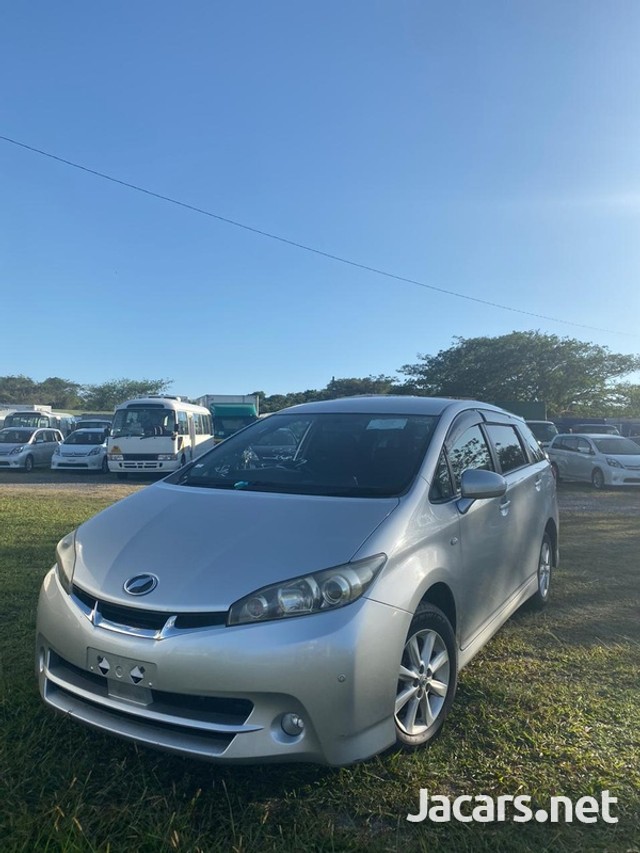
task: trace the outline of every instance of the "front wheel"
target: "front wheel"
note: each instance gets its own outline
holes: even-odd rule
[[[420,605],[411,622],[400,665],[394,714],[397,744],[406,748],[418,747],[435,737],[440,730],[452,704],[457,685],[457,650],[455,636],[449,620],[440,610],[430,605]]]
[[[549,601],[553,566],[554,560],[552,543],[549,534],[545,531],[541,545],[539,556],[537,572],[537,588],[529,603],[533,609],[539,610],[545,607]]]
[[[109,473],[108,460],[106,456],[103,459],[102,463],[101,468],[102,473],[105,474]]]
[[[593,469],[591,480],[593,487],[598,490],[603,490],[605,487],[605,480],[603,472],[599,468]]]
[[[30,473],[33,471],[34,467],[34,461],[32,456],[28,455],[25,460],[24,468],[26,473]]]

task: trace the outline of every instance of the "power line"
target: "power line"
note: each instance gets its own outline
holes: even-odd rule
[[[561,324],[611,334],[638,337],[633,334],[579,323],[520,309],[450,290],[396,274],[333,254],[239,222],[204,209],[117,178],[0,134],[0,140],[119,185],[241,229],[317,255],[340,263],[400,282],[417,286],[447,295],[485,305],[491,307]]]

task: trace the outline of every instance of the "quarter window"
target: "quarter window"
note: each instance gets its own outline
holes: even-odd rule
[[[451,499],[455,494],[447,461],[444,449],[440,455],[430,490],[429,497],[432,502],[441,502]]]
[[[502,473],[507,473],[523,466],[527,464],[527,459],[515,428],[509,425],[487,424],[486,429],[496,451],[499,463]]]

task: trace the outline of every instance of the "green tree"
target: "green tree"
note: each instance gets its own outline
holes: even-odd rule
[[[50,377],[37,385],[38,402],[45,404],[51,405],[53,409],[63,410],[80,408],[84,404],[81,395],[83,389],[81,385],[58,377]]]
[[[99,385],[86,385],[82,395],[84,408],[99,411],[110,411],[125,400],[139,396],[151,394],[165,394],[173,381],[169,379],[149,379],[133,380],[124,378],[106,382]]]
[[[482,400],[537,401],[545,402],[551,416],[570,411],[580,414],[595,413],[610,404],[614,388],[614,381],[640,368],[640,356],[611,353],[606,347],[570,338],[561,338],[536,331],[512,333],[498,337],[454,338],[455,345],[434,355],[420,355],[418,363],[404,366],[400,372],[407,376],[406,388],[426,395],[475,398]]]
[[[389,394],[393,387],[394,381],[391,376],[381,375],[375,376],[371,375],[365,378],[332,378],[325,388],[320,391],[321,399],[333,399],[358,395]]]
[[[23,375],[11,375],[0,377],[0,402],[12,404],[37,404],[42,402],[38,397],[38,384],[28,377]]]

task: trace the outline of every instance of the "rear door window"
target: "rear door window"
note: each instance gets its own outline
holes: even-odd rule
[[[494,424],[486,424],[486,430],[495,449],[501,471],[504,474],[526,465],[528,460],[516,429],[512,425]]]

